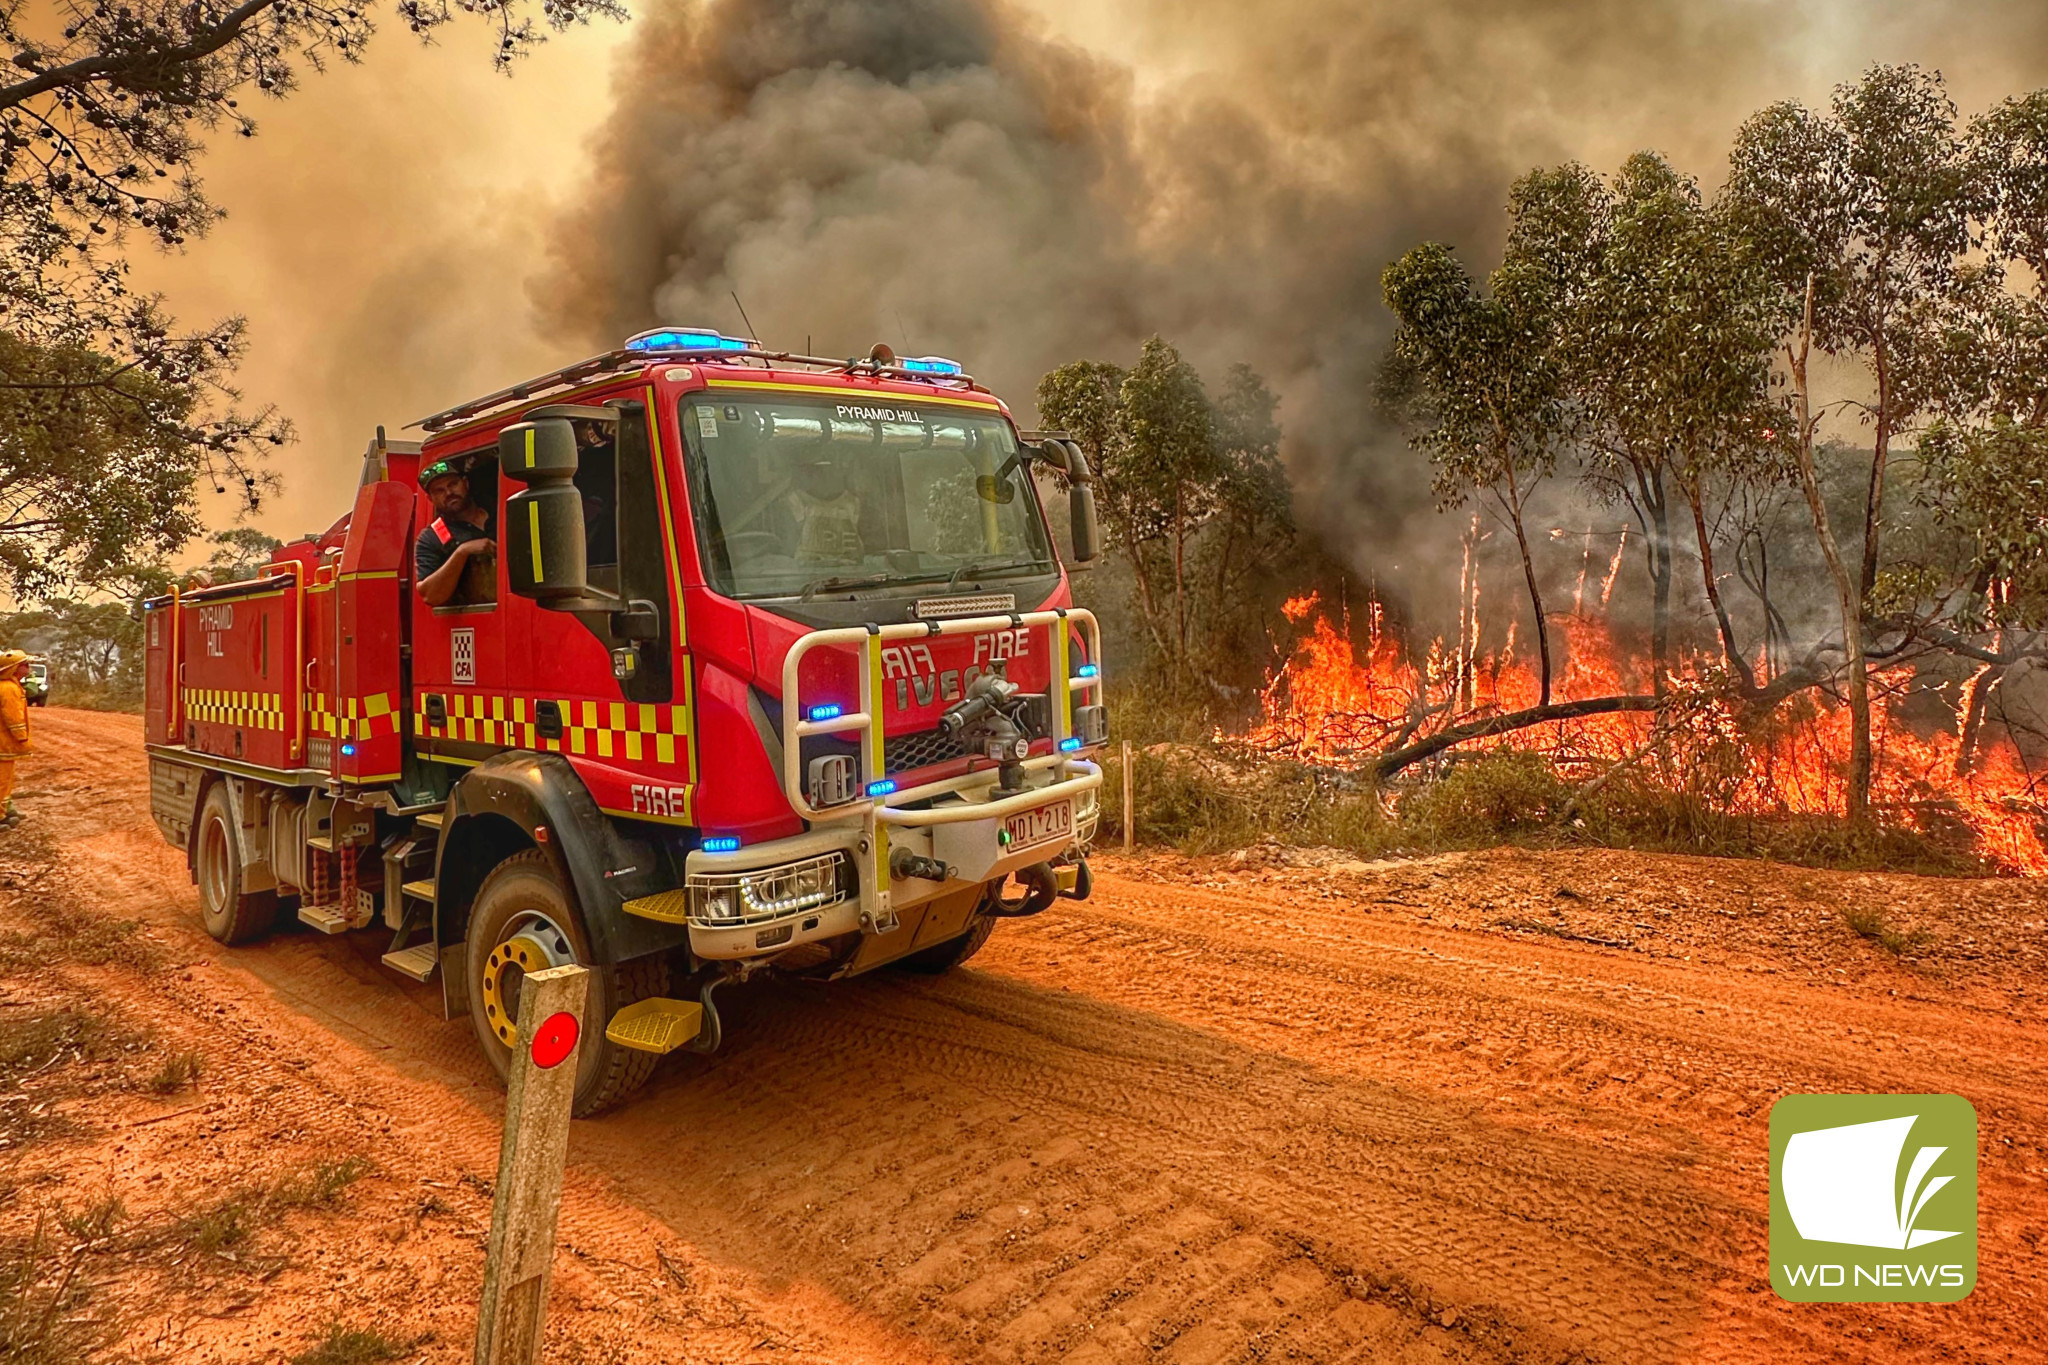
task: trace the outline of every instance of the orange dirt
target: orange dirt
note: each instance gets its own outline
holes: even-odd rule
[[[574,1129],[549,1332],[551,1361],[1992,1361],[2048,1359],[2048,1113],[2045,898],[2035,882],[1961,882],[1606,852],[1496,852],[1371,865],[1262,847],[1232,860],[1102,857],[1095,900],[1002,927],[972,967],[936,981],[885,973],[848,984],[758,983],[726,994],[728,1047],[713,1059],[672,1059],[637,1102]],[[36,716],[41,757],[23,771],[23,808],[61,839],[64,878],[110,917],[141,917],[174,966],[154,972],[66,963],[0,981],[0,1009],[65,991],[97,997],[159,1043],[205,1056],[198,1090],[163,1099],[111,1084],[67,1099],[75,1132],[0,1151],[4,1230],[19,1233],[39,1207],[116,1192],[136,1218],[319,1157],[368,1156],[376,1170],[328,1208],[292,1212],[243,1262],[195,1254],[148,1262],[107,1289],[126,1310],[126,1355],[179,1362],[286,1360],[336,1320],[418,1343],[403,1360],[468,1360],[501,1099],[462,1022],[442,1021],[437,990],[400,981],[378,967],[379,938],[287,932],[255,948],[224,950],[202,935],[182,862],[151,826],[135,719],[53,710]],[[1785,1091],[1957,1092],[1981,1115],[1980,1287],[1959,1306],[1796,1306],[1777,1302],[1766,1282],[1765,1116]],[[1910,940],[1902,962],[1844,925],[1849,907],[1876,907]]]

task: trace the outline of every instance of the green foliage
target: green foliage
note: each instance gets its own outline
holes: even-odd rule
[[[1171,345],[1156,337],[1145,343],[1138,364],[1128,372],[1105,362],[1077,361],[1044,375],[1036,393],[1042,423],[1065,431],[1082,444],[1095,471],[1098,509],[1107,540],[1131,572],[1133,605],[1163,672],[1186,682],[1199,670],[1238,676],[1256,652],[1263,605],[1254,585],[1281,567],[1294,540],[1290,491],[1279,458],[1278,400],[1249,366],[1232,366],[1219,396],[1212,400],[1199,374]]]
[[[194,488],[204,469],[204,450],[190,439],[199,397],[193,390],[75,341],[37,343],[0,329],[0,588],[18,597],[39,595],[65,580],[99,580],[136,557],[149,558],[175,551],[200,528]]]
[[[1402,822],[1418,830],[1428,830],[1432,840],[1455,844],[1491,842],[1544,831],[1555,824],[1571,792],[1544,757],[1527,751],[1501,750],[1456,765],[1449,774],[1414,793],[1400,808]]]
[[[48,657],[51,670],[52,704],[68,706],[104,705],[117,708],[138,706],[142,695],[143,625],[136,610],[123,601],[53,598],[38,608],[0,615],[0,642]]]
[[[215,548],[206,565],[206,573],[216,583],[248,580],[259,576],[270,561],[272,552],[282,546],[282,541],[252,527],[236,527],[213,534],[211,541]]]

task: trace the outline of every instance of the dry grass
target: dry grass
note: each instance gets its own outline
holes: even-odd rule
[[[394,1360],[423,1343],[420,1339],[401,1341],[374,1330],[346,1327],[338,1322],[329,1325],[323,1338],[309,1349],[291,1358],[291,1365],[375,1365]]]
[[[1843,910],[1844,923],[1854,932],[1895,958],[1918,952],[1932,941],[1932,936],[1923,929],[1901,930],[1892,924],[1883,910],[1873,906],[1853,906]]]
[[[197,1052],[183,1051],[167,1056],[159,1069],[148,1081],[148,1088],[159,1095],[169,1095],[196,1084],[202,1072],[202,1058]]]
[[[1576,805],[1570,785],[1539,755],[1510,749],[1458,757],[1444,772],[1410,774],[1381,794],[1362,777],[1288,764],[1234,764],[1204,745],[1174,742],[1134,751],[1135,837],[1140,844],[1169,845],[1186,854],[1213,854],[1276,838],[1291,845],[1340,847],[1365,858],[1427,854],[1513,844],[1535,847],[1601,846],[1659,852],[1769,859],[1803,866],[1908,871],[1940,875],[1982,875],[1990,869],[1966,843],[1952,836],[1889,825],[1854,826],[1834,818],[1737,815],[1718,810],[1706,796],[1669,790],[1651,781],[1623,776]],[[1113,844],[1121,831],[1121,770],[1113,759],[1102,790],[1098,841]]]

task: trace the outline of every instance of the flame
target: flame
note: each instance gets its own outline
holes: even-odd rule
[[[1456,645],[1433,639],[1418,663],[1390,628],[1380,602],[1369,598],[1359,632],[1348,609],[1331,613],[1314,593],[1287,601],[1282,612],[1300,631],[1290,659],[1261,692],[1261,719],[1243,733],[1218,738],[1240,752],[1340,768],[1367,767],[1382,754],[1471,718],[1534,707],[1541,692],[1537,673],[1512,645],[1489,655],[1478,651],[1478,603],[1468,570]],[[1485,742],[1545,754],[1569,780],[1581,780],[1649,750],[1642,774],[1727,813],[1753,815],[1840,815],[1846,807],[1850,722],[1847,709],[1818,692],[1797,693],[1765,716],[1743,716],[1718,688],[1710,663],[1693,658],[1667,678],[1670,721],[1648,712],[1604,715],[1529,727]],[[1958,773],[1961,724],[1927,734],[1899,714],[1916,681],[1909,667],[1872,674],[1873,806],[1882,820],[1922,827],[1946,818],[1969,827],[1981,856],[2026,875],[2048,874],[2048,810],[2025,758],[2007,737],[1980,738],[1967,772]],[[1649,692],[1652,670],[1618,646],[1604,620],[1575,616],[1558,620],[1554,701]],[[1979,680],[1957,689],[1960,714]]]

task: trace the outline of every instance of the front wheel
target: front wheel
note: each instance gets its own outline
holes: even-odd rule
[[[210,935],[225,945],[239,945],[260,937],[273,927],[277,917],[278,901],[276,891],[244,892],[244,872],[239,853],[238,824],[227,785],[217,782],[210,788],[202,806],[194,847],[193,870],[199,893],[202,923]]]
[[[996,924],[995,918],[977,910],[970,929],[958,937],[909,954],[899,960],[897,965],[910,972],[928,975],[941,975],[961,965],[978,952],[986,944]]]
[[[579,1118],[595,1114],[623,1100],[650,1079],[658,1058],[653,1054],[619,1046],[606,1037],[605,1028],[614,1013],[628,1004],[666,992],[667,964],[660,956],[611,966],[595,965],[586,926],[550,860],[541,850],[530,850],[502,862],[482,883],[470,921],[465,950],[472,1022],[480,1045],[501,1078],[507,1076],[517,1041],[520,987],[526,973],[573,963],[589,968],[589,991],[584,1012],[573,1113]]]

